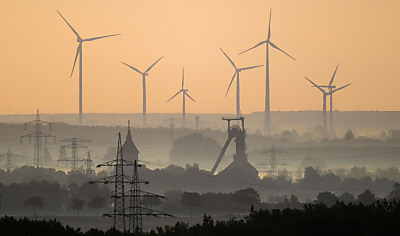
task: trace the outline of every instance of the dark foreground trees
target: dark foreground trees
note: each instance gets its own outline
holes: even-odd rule
[[[183,222],[178,222],[172,226],[158,227],[153,231],[140,233],[135,235],[163,236],[172,235],[205,235],[209,236],[232,235],[315,235],[398,235],[398,223],[400,220],[400,202],[382,202],[377,202],[371,205],[336,203],[330,208],[323,204],[313,204],[305,205],[304,209],[265,210],[253,211],[247,216],[242,219],[232,219],[225,221],[215,221],[209,216],[204,216],[202,224],[196,224],[191,226]],[[133,235],[119,232],[112,229],[104,232],[96,229],[92,229],[86,232],[80,232],[80,230],[62,226],[58,221],[33,221],[26,219],[17,219],[7,216],[0,219],[0,235],[65,235],[99,236],[106,235]]]

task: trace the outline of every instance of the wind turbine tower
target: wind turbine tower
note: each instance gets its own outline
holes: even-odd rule
[[[294,60],[296,59],[294,58],[287,53],[282,50],[277,46],[273,43],[272,43],[270,39],[271,37],[271,29],[270,31],[271,17],[272,12],[270,9],[270,15],[269,19],[268,32],[266,40],[260,42],[254,46],[240,53],[239,54],[239,55],[246,52],[258,47],[264,44],[266,45],[266,85],[265,106],[265,112],[264,129],[265,135],[270,135],[271,130],[270,111],[270,96],[269,75],[269,46],[278,50],[285,54]]]
[[[220,49],[222,52],[232,65],[234,67],[235,71],[228,87],[225,97],[226,97],[233,82],[236,75],[236,116],[239,117],[241,116],[240,107],[240,84],[239,75],[241,71],[247,70],[263,66],[264,65],[250,66],[252,67],[237,68],[233,61],[229,58],[227,54],[220,48]]]
[[[324,88],[328,88],[330,97],[330,132],[333,133],[333,93],[334,93],[350,85],[351,84],[349,84],[345,86],[340,88],[341,89],[336,89],[336,86],[332,85],[334,79],[339,65],[338,63],[337,65],[330,81],[328,85],[326,86],[320,86],[321,88],[326,87]]]
[[[182,122],[184,129],[185,127],[185,122],[186,124],[185,117],[186,112],[185,109],[185,98],[186,96],[194,102],[196,101],[188,94],[188,89],[184,89],[184,69],[183,67],[182,82],[182,86],[180,90],[174,95],[169,99],[166,101],[168,102],[178,95],[178,94],[182,93],[183,102],[182,113]]]
[[[58,13],[70,28],[77,37],[77,42],[79,43],[77,49],[73,66],[72,71],[70,77],[71,78],[73,74],[77,58],[78,58],[79,55],[79,125],[82,125],[82,75],[82,54],[83,42],[95,41],[96,40],[104,38],[119,35],[121,34],[116,34],[103,36],[84,39],[81,38],[81,37],[77,32],[68,22],[61,14],[61,13],[57,11]]]
[[[143,125],[145,128],[146,124],[146,87],[146,76],[148,76],[148,73],[156,63],[162,59],[164,57],[161,57],[156,61],[149,67],[143,72],[142,72],[134,67],[125,63],[121,61],[121,63],[127,66],[133,70],[137,72],[142,75],[142,79],[143,95],[143,116],[142,114],[143,121]]]
[[[327,125],[326,106],[326,97],[330,95],[330,131],[332,134],[333,130],[333,118],[332,114],[333,106],[333,97],[332,99],[333,93],[334,93],[347,87],[351,85],[352,84],[348,84],[339,88],[335,88],[337,87],[332,85],[334,79],[338,68],[338,64],[331,79],[328,86],[324,85],[320,85],[320,86],[316,84],[312,81],[306,77],[304,78],[307,80],[315,87],[320,90],[323,94],[323,108],[322,112],[323,117],[324,129],[325,133],[327,130]],[[322,88],[328,88],[328,91],[326,91]]]

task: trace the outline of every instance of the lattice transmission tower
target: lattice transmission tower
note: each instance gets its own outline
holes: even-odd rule
[[[111,176],[97,180],[91,181],[90,184],[98,183],[109,184],[114,184],[114,194],[110,197],[114,199],[114,211],[112,212],[103,214],[103,216],[112,217],[113,219],[113,226],[117,229],[123,232],[127,231],[126,226],[126,217],[129,215],[126,213],[125,202],[125,184],[132,184],[132,179],[124,174],[124,166],[134,166],[134,163],[130,161],[124,160],[123,155],[121,141],[121,135],[119,132],[118,137],[118,141],[117,156],[115,160],[109,161],[105,163],[97,165],[97,167],[109,166],[113,166],[115,169],[115,175]]]
[[[139,176],[138,167],[142,166],[140,163],[139,165],[136,159],[134,162],[134,167],[132,180],[130,193],[126,196],[130,198],[129,215],[129,228],[130,232],[142,232],[142,216],[168,216],[172,217],[172,215],[166,213],[143,207],[141,203],[143,198],[149,197],[158,198],[166,198],[163,196],[159,195],[149,192],[141,190],[140,185],[143,184],[149,184],[149,182],[140,179]]]
[[[18,157],[22,157],[21,155],[13,154],[10,150],[10,149],[5,153],[0,153],[0,157],[6,157],[6,168],[7,172],[10,172],[12,167],[12,162],[13,158]]]
[[[79,144],[80,143],[90,142],[91,141],[82,139],[74,137],[72,138],[59,141],[62,142],[69,142],[72,144],[62,146],[62,148],[71,148],[71,157],[67,158],[59,159],[58,161],[70,162],[71,164],[71,173],[78,171],[79,166],[79,162],[85,162],[88,160],[87,159],[79,157],[79,149],[85,148],[84,149],[88,148],[89,147]]]
[[[270,171],[268,171],[271,175],[273,178],[277,176],[277,166],[280,165],[288,165],[285,163],[278,163],[276,159],[276,155],[279,153],[286,153],[285,151],[279,150],[278,150],[274,145],[268,150],[261,153],[269,153],[271,154],[270,161],[269,166],[270,164]]]
[[[143,197],[157,197],[164,198],[162,196],[141,190],[140,185],[143,184],[148,184],[148,181],[140,180],[138,171],[138,167],[142,167],[136,160],[133,162],[124,160],[121,142],[121,135],[119,132],[118,137],[117,159],[99,165],[96,167],[111,166],[115,167],[115,175],[89,182],[92,183],[114,184],[114,194],[110,197],[114,199],[114,211],[112,212],[103,214],[102,216],[113,217],[113,226],[117,229],[124,232],[128,230],[131,232],[138,232],[142,231],[142,216],[172,216],[165,213],[142,207],[141,202]],[[133,177],[125,176],[124,169],[125,166],[133,166]],[[125,184],[130,184],[130,190],[125,193]],[[129,207],[125,207],[125,199],[129,199]]]
[[[42,126],[49,126],[49,130],[51,130],[51,123],[46,121],[40,120],[39,109],[37,109],[36,119],[32,121],[24,123],[25,127],[25,130],[27,130],[27,125],[30,124],[34,125],[35,129],[35,131],[34,132],[20,137],[20,142],[22,143],[23,138],[29,138],[29,143],[31,143],[31,139],[33,136],[34,140],[34,166],[37,168],[42,167],[43,156],[42,153],[42,138],[45,138],[45,143],[47,143],[47,138],[53,138],[55,144],[55,136],[43,133],[42,130]]]

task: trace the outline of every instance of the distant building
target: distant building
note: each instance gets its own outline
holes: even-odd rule
[[[130,121],[128,121],[128,132],[124,143],[122,147],[123,157],[125,160],[134,162],[132,161],[138,160],[138,157],[139,151],[133,141],[130,128]]]

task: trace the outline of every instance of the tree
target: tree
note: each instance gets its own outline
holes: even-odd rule
[[[96,215],[98,215],[98,210],[101,208],[103,208],[107,205],[105,204],[106,200],[105,199],[99,196],[95,196],[95,198],[94,196],[88,204],[88,207],[93,208],[97,209],[96,210]]]
[[[79,216],[79,211],[82,210],[83,206],[84,206],[84,202],[83,200],[79,198],[76,198],[72,200],[72,203],[71,208],[77,211],[77,216]]]
[[[369,205],[375,202],[376,201],[376,197],[375,194],[374,194],[367,189],[368,190],[366,190],[362,193],[359,195],[358,194],[357,200],[358,202],[366,205]]]
[[[198,133],[193,133],[180,138],[174,140],[170,154],[170,159],[173,163],[182,162],[187,163],[192,160],[201,159],[207,157],[213,156],[217,156],[221,149],[222,148],[215,139],[203,135]]]
[[[350,140],[354,139],[354,133],[350,130],[348,130],[345,134],[344,139],[346,140]]]
[[[186,206],[189,207],[190,207],[190,214],[192,218],[193,212],[193,208],[197,207],[201,205],[201,201],[200,196],[198,193],[194,192],[184,192],[181,197],[181,203]]]
[[[343,194],[339,196],[339,201],[343,202],[343,203],[347,204],[355,202],[355,198],[354,195],[348,192],[344,192]]]
[[[24,207],[29,208],[33,208],[33,214],[36,218],[36,208],[39,207],[42,209],[43,209],[44,205],[43,199],[37,196],[34,196],[24,201]]]
[[[248,210],[249,209],[251,205],[255,205],[260,203],[260,198],[259,194],[255,189],[251,188],[247,188],[245,189],[241,189],[233,193],[233,198],[238,202],[245,206]]]
[[[400,184],[399,184],[396,182],[393,186],[391,192],[389,193],[388,198],[390,200],[394,200],[399,201],[400,199]]]
[[[329,207],[330,207],[338,201],[338,197],[334,194],[330,192],[326,191],[322,192],[320,192],[317,196],[317,202],[322,203]]]

